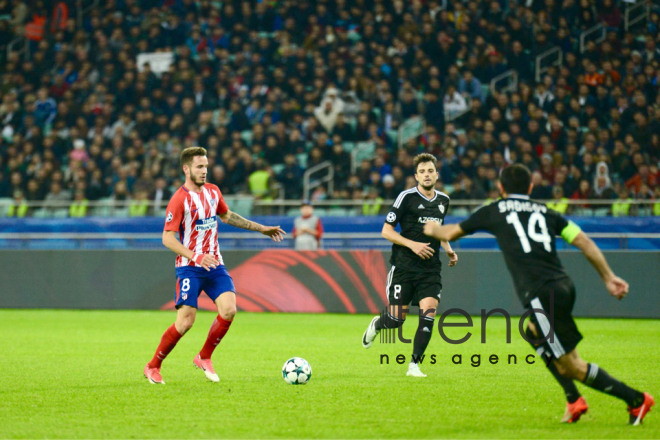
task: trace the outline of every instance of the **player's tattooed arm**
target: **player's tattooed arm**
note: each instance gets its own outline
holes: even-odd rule
[[[243,229],[257,231],[262,232],[264,227],[258,223],[252,222],[233,212],[230,212],[228,217],[225,222],[230,225]]]
[[[269,236],[274,242],[281,242],[286,234],[279,226],[264,226],[258,223],[250,221],[235,213],[227,210],[224,214],[220,215],[221,220],[225,223],[239,228],[259,232],[264,235]]]

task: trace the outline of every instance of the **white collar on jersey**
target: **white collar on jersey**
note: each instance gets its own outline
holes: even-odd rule
[[[509,194],[507,198],[516,198],[521,199],[528,200],[530,199],[529,195],[515,194]]]
[[[416,185],[415,189],[418,194],[428,201],[434,201],[437,197],[438,193],[435,189],[434,192],[434,197],[431,199],[428,198],[423,194],[419,190],[417,186]]]

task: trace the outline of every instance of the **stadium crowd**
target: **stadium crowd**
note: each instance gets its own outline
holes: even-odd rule
[[[624,31],[623,14],[626,4],[616,0],[465,0],[242,1],[178,0],[108,0],[86,13],[80,27],[75,20],[75,2],[0,0],[0,44],[2,51],[0,98],[0,197],[20,200],[75,201],[79,205],[90,199],[138,200],[135,216],[147,213],[148,200],[166,200],[183,181],[178,161],[181,149],[198,145],[208,149],[209,179],[228,195],[247,194],[270,199],[283,191],[287,199],[301,199],[304,170],[329,160],[335,169],[334,193],[322,185],[314,189],[311,199],[393,199],[402,189],[412,186],[412,157],[426,151],[439,157],[440,187],[455,200],[495,198],[498,171],[510,163],[522,162],[533,170],[535,199],[553,199],[562,210],[562,199],[660,199],[660,25],[658,5],[653,3],[650,16],[629,31]],[[403,122],[416,115],[425,118],[426,130],[398,149],[396,131]],[[537,82],[534,67],[535,57],[557,46],[563,50],[563,66],[549,68]],[[174,52],[173,62],[163,74],[136,61],[138,53]],[[492,79],[512,68],[518,72],[517,90],[501,93],[487,88]],[[606,25],[606,38],[600,43],[590,40],[581,54],[578,36],[599,23]],[[375,142],[373,154],[352,168],[350,151],[362,142]],[[8,43],[19,36],[27,36],[29,52],[6,51]],[[629,206],[613,214],[627,214]],[[70,9],[63,15],[62,3]]]

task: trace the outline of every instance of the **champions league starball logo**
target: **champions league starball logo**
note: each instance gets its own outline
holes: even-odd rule
[[[393,212],[389,212],[387,215],[386,220],[389,222],[394,222],[396,219],[396,214]]]

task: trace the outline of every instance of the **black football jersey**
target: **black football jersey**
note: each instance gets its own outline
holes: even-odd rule
[[[467,235],[479,230],[491,232],[496,238],[513,280],[518,296],[526,307],[537,290],[550,281],[564,278],[568,276],[564,270],[556,252],[555,239],[570,224],[562,215],[543,204],[530,200],[528,196],[512,195],[508,198],[494,202],[479,209],[459,225]]]
[[[434,191],[435,196],[429,200],[415,187],[400,193],[386,217],[386,222],[394,227],[399,223],[401,227],[401,236],[416,242],[429,243],[435,253],[432,258],[425,260],[406,247],[395,244],[392,245],[392,252],[390,263],[398,269],[419,272],[440,272],[441,264],[439,257],[440,241],[428,237],[423,233],[424,223],[432,221],[442,224],[448,211],[450,199],[447,195],[438,190]]]

